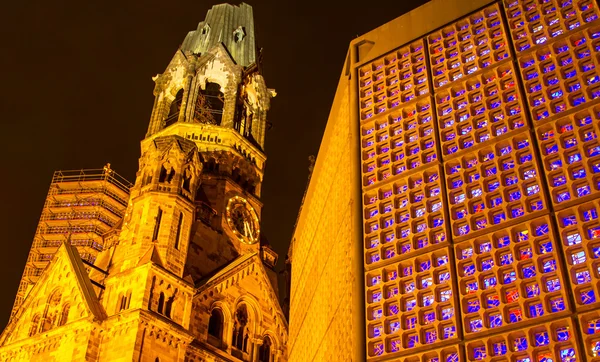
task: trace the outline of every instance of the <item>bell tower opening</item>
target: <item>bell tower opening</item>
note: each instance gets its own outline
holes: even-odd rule
[[[219,84],[207,81],[205,89],[200,89],[195,107],[194,116],[196,122],[220,125],[223,117],[224,101],[224,95],[221,91],[221,87]]]
[[[169,113],[166,119],[165,120],[165,127],[167,127],[177,122],[179,116],[182,103],[184,90],[180,89],[177,93],[174,99],[170,104]]]

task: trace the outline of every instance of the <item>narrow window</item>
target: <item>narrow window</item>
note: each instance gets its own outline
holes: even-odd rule
[[[183,213],[180,212],[178,224],[177,228],[177,232],[175,242],[175,246],[174,244],[175,249],[179,250],[180,246],[180,240],[182,228],[183,218]]]
[[[66,304],[63,308],[59,322],[59,326],[65,325],[68,321],[68,316],[70,308],[69,304]]]
[[[154,241],[158,239],[158,235],[159,233],[162,216],[162,209],[158,208],[158,213],[156,217],[156,221],[154,230],[153,235],[152,241]]]
[[[159,296],[158,303],[158,307],[157,309],[158,313],[163,314],[164,314],[165,294],[164,296],[164,294],[162,291]]]
[[[34,316],[32,320],[29,332],[29,335],[30,337],[36,334],[37,334],[39,322],[40,322],[40,315],[38,314]]]
[[[165,306],[165,310],[164,315],[167,317],[171,318],[171,315],[172,307],[175,297],[175,295],[173,295],[166,301]]]
[[[183,89],[180,89],[176,95],[175,99],[172,101],[169,109],[169,113],[165,121],[165,127],[167,127],[171,125],[172,124],[176,123],[179,117],[181,106],[183,98],[183,93],[184,93]]]
[[[211,313],[209,321],[208,330],[208,334],[220,340],[222,339],[223,325],[223,316],[220,310],[215,308]]]

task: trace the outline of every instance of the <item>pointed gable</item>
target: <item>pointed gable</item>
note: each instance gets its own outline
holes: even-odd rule
[[[242,255],[218,271],[213,275],[200,281],[197,287],[197,294],[200,295],[207,293],[212,294],[226,294],[228,289],[236,286],[258,299],[259,304],[267,310],[272,310],[277,319],[284,322],[285,329],[288,327],[276,293],[265,268],[258,253],[252,254]],[[250,279],[254,278],[254,282]]]
[[[101,305],[76,248],[64,242],[48,266],[27,296],[25,300],[0,337],[0,346],[33,335],[50,330],[79,319],[90,318],[100,321],[106,319],[106,313]]]

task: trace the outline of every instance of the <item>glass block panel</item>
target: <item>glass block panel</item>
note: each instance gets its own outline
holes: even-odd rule
[[[545,320],[558,317],[568,312],[567,297],[569,290],[565,288],[555,242],[556,238],[553,231],[549,228],[550,220],[547,215],[489,234],[463,241],[455,245],[456,264],[463,322],[463,332],[466,337],[480,333],[485,333],[491,328],[501,330],[515,328],[532,320]]]
[[[543,193],[539,191],[542,186],[540,169],[534,157],[525,157],[535,152],[527,132],[523,132],[497,143],[466,154],[446,162],[444,166],[446,170],[446,185],[448,189],[448,205],[450,209],[450,218],[454,240],[459,241],[484,233],[494,231],[529,217],[533,213],[546,210],[546,203]],[[494,174],[487,175],[486,170],[495,167],[498,171]],[[514,163],[516,168],[507,168],[502,165]],[[531,231],[543,234],[543,229]],[[476,173],[482,177],[473,178]],[[460,198],[453,197],[461,194]],[[496,155],[492,158],[488,155]]]
[[[600,209],[600,202],[596,200],[577,205],[560,211],[556,213],[561,239],[561,244],[567,263],[570,282],[567,284],[576,302],[575,308],[579,311],[583,311],[598,307],[600,292],[599,286],[600,258],[600,240],[596,236],[600,223],[597,216]]]
[[[366,273],[367,299],[367,309],[370,313],[369,322],[369,339],[373,340],[396,341],[392,350],[390,342],[384,353],[402,352],[411,349],[419,350],[458,338],[456,330],[457,317],[455,311],[457,307],[457,299],[452,280],[454,274],[453,263],[449,263],[450,249],[442,247],[437,250],[430,252],[380,268],[373,269]]]
[[[502,21],[498,4],[487,7],[487,8],[433,33],[427,37],[431,64],[434,78],[433,83],[435,89],[451,85],[464,78],[476,73],[510,57],[510,52],[508,48],[506,31]]]
[[[465,344],[468,361],[476,361],[480,360],[493,361],[499,360],[522,361],[526,359],[530,361],[578,361],[583,360],[578,345],[577,336],[574,332],[571,319],[566,318],[544,323],[538,323],[527,328],[514,329],[503,333],[472,340]],[[561,348],[551,348],[557,345]],[[538,359],[529,359],[534,356]],[[564,359],[565,356],[573,359]]]

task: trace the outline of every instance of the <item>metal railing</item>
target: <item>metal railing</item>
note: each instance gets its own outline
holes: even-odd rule
[[[132,183],[127,180],[110,168],[110,164],[108,164],[102,169],[85,169],[77,170],[55,171],[52,179],[52,183],[76,182],[89,181],[107,181],[116,186],[128,194],[131,187],[132,187]]]
[[[112,191],[106,186],[100,187],[84,187],[63,189],[58,187],[52,187],[49,191],[48,195],[52,196],[53,195],[78,194],[78,195],[82,194],[101,193],[105,194],[111,197],[121,204],[126,206],[128,199],[126,199],[116,193]]]
[[[106,230],[95,225],[70,225],[68,226],[40,226],[38,229],[38,234],[62,234],[67,235],[71,233],[77,234],[78,233],[93,233],[97,235],[102,235],[108,230]]]
[[[87,198],[79,200],[60,201],[56,200],[54,201],[48,199],[44,208],[76,207],[83,207],[85,206],[100,207],[107,210],[111,212],[118,217],[122,218],[124,214],[124,211],[120,210],[113,206],[110,202],[97,198]]]
[[[71,245],[79,247],[89,247],[96,250],[101,251],[103,250],[103,244],[93,239],[71,239]],[[63,241],[59,240],[50,240],[36,239],[33,244],[33,249],[40,248],[57,248],[62,245]]]
[[[69,221],[74,220],[98,220],[111,227],[115,225],[117,222],[108,218],[100,212],[94,211],[92,212],[78,212],[56,213],[46,212],[41,215],[40,221],[59,220]]]

